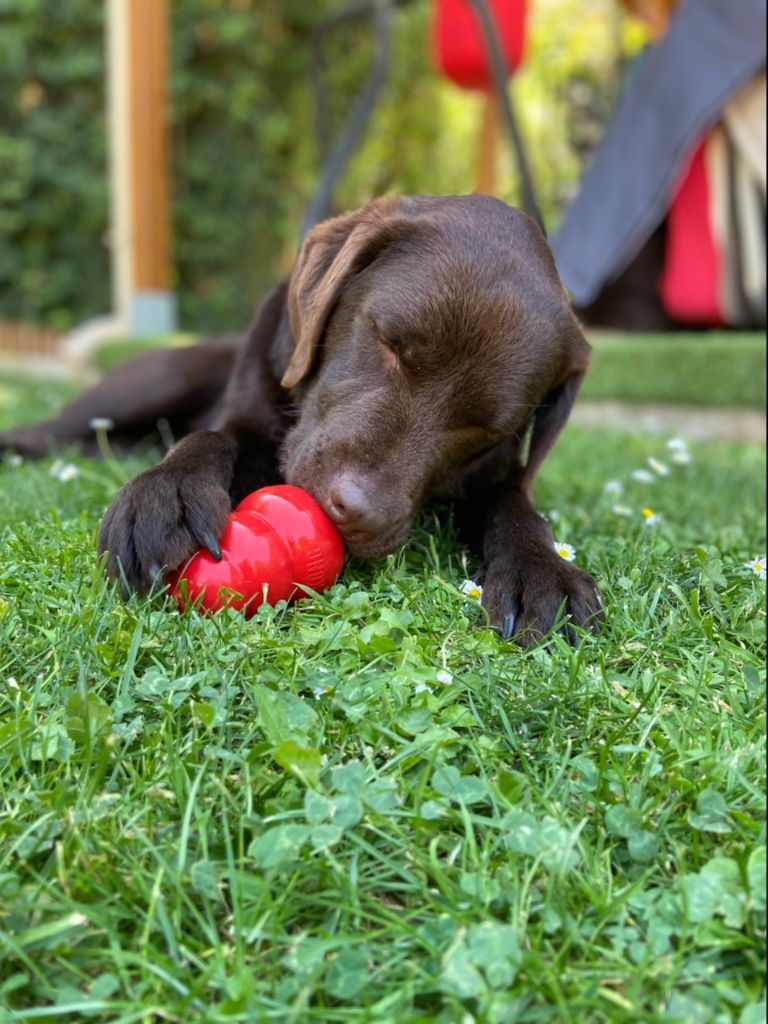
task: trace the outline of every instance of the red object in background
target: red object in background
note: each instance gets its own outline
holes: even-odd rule
[[[493,79],[480,23],[469,0],[436,0],[433,25],[434,46],[437,64],[441,72],[462,87],[489,90],[493,88]],[[510,75],[521,64],[523,57],[527,9],[527,0],[486,0],[491,17],[495,24],[498,47]]]
[[[336,580],[341,570],[345,555],[344,542],[338,530],[317,502],[303,489],[289,485],[277,485],[260,489],[247,496],[230,515],[220,542],[222,557],[218,563],[206,550],[200,550],[171,577],[170,590],[182,610],[194,604],[199,610],[212,611],[228,606],[242,610],[247,618],[253,615],[262,603],[276,604],[280,600],[290,601],[303,597],[302,586],[321,592]]]
[[[670,317],[681,322],[699,326],[722,326],[723,320],[719,284],[722,272],[722,258],[712,229],[710,213],[710,192],[706,163],[706,139],[695,151],[688,167],[680,179],[667,214],[664,266],[659,278],[658,287],[664,308]]]

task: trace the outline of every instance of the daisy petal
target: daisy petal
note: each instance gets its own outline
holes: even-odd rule
[[[687,450],[679,450],[673,452],[671,456],[672,462],[678,465],[687,465],[692,462],[692,458],[690,454]]]
[[[94,431],[109,431],[113,429],[115,425],[113,420],[108,417],[94,417],[89,422],[89,427]]]
[[[79,477],[80,471],[76,465],[70,464],[63,464],[58,466],[55,474],[52,474],[62,483],[67,483]]]
[[[565,543],[566,542],[554,541],[554,547],[558,555],[567,561],[574,561],[576,554],[576,552],[572,545]]]
[[[648,470],[641,468],[632,471],[631,476],[633,480],[643,483],[653,483],[656,477]]]
[[[765,555],[757,556],[744,564],[744,567],[749,569],[762,581],[766,581],[766,572],[767,564]]]
[[[655,474],[659,476],[665,476],[669,475],[669,469],[667,465],[652,457],[647,460],[648,464]]]

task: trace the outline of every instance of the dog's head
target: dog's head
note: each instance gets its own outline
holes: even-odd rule
[[[404,542],[419,506],[427,496],[459,494],[464,481],[506,446],[514,455],[532,426],[525,476],[529,483],[566,420],[590,352],[569,307],[542,235],[528,218],[497,200],[481,196],[378,199],[355,213],[324,222],[312,231],[301,250],[289,284],[288,305],[295,346],[281,383],[297,392],[298,419],[282,446],[284,476],[312,493],[336,521],[353,556],[378,557]]]

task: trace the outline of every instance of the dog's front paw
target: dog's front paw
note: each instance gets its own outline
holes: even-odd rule
[[[595,583],[587,573],[554,554],[548,554],[523,562],[496,558],[482,573],[482,603],[488,613],[492,625],[507,639],[513,638],[520,646],[529,646],[539,641],[555,627],[561,630],[572,643],[577,639],[572,626],[597,632],[603,619],[600,593]]]
[[[127,587],[141,592],[161,580],[163,571],[176,569],[198,549],[205,546],[216,559],[221,557],[218,539],[223,532],[231,505],[229,495],[217,480],[180,473],[168,466],[161,464],[137,476],[120,490],[106,512],[99,531],[99,553],[107,552],[106,573],[120,579]]]

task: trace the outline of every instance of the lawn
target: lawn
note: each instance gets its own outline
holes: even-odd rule
[[[589,337],[593,347],[592,361],[582,391],[582,397],[589,399],[616,399],[632,402],[670,402],[675,404],[717,407],[727,406],[761,409],[766,408],[766,340],[764,334],[713,332],[666,334],[621,334],[598,332]]]
[[[407,548],[373,565],[350,564],[328,593],[292,607],[261,610],[257,617],[180,615],[160,599],[122,602],[95,562],[94,541],[100,514],[114,492],[142,463],[63,459],[0,465],[2,553],[0,567],[0,1020],[365,1022],[649,1024],[757,1024],[765,1019],[765,584],[746,563],[765,551],[764,448],[715,442],[668,449],[666,439],[568,429],[543,468],[537,496],[559,539],[575,546],[577,562],[599,578],[608,619],[602,634],[571,649],[558,639],[522,652],[487,628],[478,605],[459,591],[473,567],[434,512],[425,512]],[[0,386],[0,421],[17,421],[60,401],[61,387]]]

